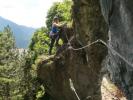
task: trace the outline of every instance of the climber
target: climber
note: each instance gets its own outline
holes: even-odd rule
[[[57,43],[54,45],[59,46],[58,42],[59,40],[59,35],[58,30],[59,32],[59,27],[61,27],[62,26],[59,21],[59,18],[56,16],[53,18],[52,27],[50,34],[51,41],[49,49],[49,55],[51,55],[52,49],[55,42]]]

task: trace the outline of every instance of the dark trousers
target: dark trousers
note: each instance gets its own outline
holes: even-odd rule
[[[59,44],[58,43],[59,39],[59,35],[57,33],[56,35],[50,36],[51,40],[49,50],[49,54],[51,55],[54,44],[56,41],[56,44],[54,45],[58,46]]]

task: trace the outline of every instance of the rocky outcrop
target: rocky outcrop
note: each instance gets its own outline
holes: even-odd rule
[[[81,100],[101,100],[101,94],[100,90],[102,74],[101,73],[101,69],[103,68],[107,69],[107,73],[108,73],[111,80],[117,85],[119,89],[121,89],[126,96],[128,100],[133,100],[133,65],[132,63],[133,59],[132,54],[133,56],[133,44],[132,46],[133,38],[133,33],[132,35],[133,29],[133,18],[132,13],[133,9],[132,4],[133,6],[133,0],[100,0],[101,4],[102,12],[107,23],[109,27],[109,35],[107,34],[107,30],[108,30],[101,14],[99,0],[73,0],[74,4],[72,8],[73,16],[73,31],[72,31],[74,38],[71,42],[71,45],[75,48],[79,48],[91,43],[97,39],[101,39],[106,42],[109,37],[108,46],[109,44],[108,52],[107,56],[107,48],[100,43],[94,44],[92,46],[82,49],[78,50],[74,50],[67,45],[63,46],[63,51],[59,53],[55,56],[49,59],[42,59],[42,61],[38,63],[38,76],[42,81],[45,87],[46,91],[52,98],[52,100],[77,100],[76,96],[72,90],[71,91],[69,79],[71,78],[74,84],[74,86]],[[101,66],[101,64],[106,55],[106,58]],[[66,34],[70,34],[70,30],[69,33],[66,32]],[[72,34],[68,37],[71,38]]]
[[[103,60],[107,53],[107,50],[102,44],[98,43],[84,49],[78,50],[73,50],[73,49],[69,47],[69,45],[65,46],[62,52],[59,53],[51,59],[47,59],[44,57],[41,62],[38,63],[38,76],[42,81],[45,87],[47,93],[51,96],[53,100],[77,100],[77,98],[73,91],[71,90],[70,85],[69,79],[71,78],[73,82],[75,88],[81,100],[101,100],[101,96],[100,87],[102,74],[100,73],[102,68],[101,64]],[[71,45],[75,48],[79,48],[99,39],[101,39],[105,41],[107,40],[107,28],[101,13],[99,0],[73,0],[74,4],[72,8],[73,16],[73,34],[74,38],[71,42]],[[67,36],[70,32],[68,33],[66,32]],[[71,38],[70,36],[69,39]]]
[[[106,20],[109,25],[109,46],[114,49],[114,50],[120,54],[120,56],[111,50],[111,52],[109,48],[109,54],[105,62],[105,64],[110,74],[110,76],[113,82],[121,89],[122,89],[126,96],[128,100],[133,100],[133,63],[132,65],[133,59],[133,9],[132,4],[133,6],[133,1],[131,0],[101,0],[102,9],[105,19],[109,19],[107,20]],[[108,6],[109,4],[111,8],[108,8],[107,4]],[[106,15],[109,14],[110,13],[110,15]],[[107,12],[108,11],[109,11],[111,12]],[[106,3],[106,7],[105,5]]]

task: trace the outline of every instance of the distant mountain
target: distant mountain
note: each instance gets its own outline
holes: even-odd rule
[[[33,34],[35,30],[34,28],[24,26],[20,25],[17,24],[9,20],[5,19],[1,17],[0,18],[0,31],[2,31],[5,26],[9,25],[11,28],[13,32],[14,38],[15,36],[16,44],[17,48],[27,48],[29,44]]]

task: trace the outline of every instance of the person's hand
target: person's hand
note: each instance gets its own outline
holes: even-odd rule
[[[67,26],[67,22],[64,22],[66,23],[63,23],[62,27],[63,25],[63,27]]]
[[[61,23],[59,28],[64,27],[65,27],[67,26],[67,22],[63,22],[65,23]]]

